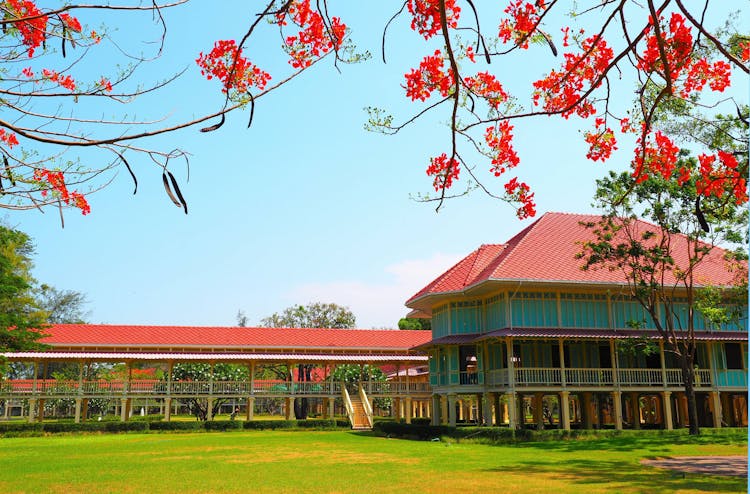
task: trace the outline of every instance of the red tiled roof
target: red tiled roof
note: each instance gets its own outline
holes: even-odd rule
[[[580,242],[594,239],[590,230],[581,225],[582,222],[596,222],[602,218],[597,215],[588,215],[557,213],[547,213],[504,244],[483,245],[469,255],[410,298],[405,304],[410,307],[417,300],[430,295],[460,293],[481,283],[493,280],[513,281],[577,283],[605,283],[623,284],[627,281],[621,272],[604,269],[581,270],[583,262],[574,258],[581,250]],[[696,281],[700,284],[728,285],[732,282],[732,274],[726,268],[723,249],[714,248],[696,269]],[[685,237],[678,236],[673,242],[675,260],[678,266],[687,264],[687,251]],[[638,229],[655,228],[651,224],[640,220],[637,225]],[[670,284],[674,280],[666,279]]]
[[[222,349],[235,348],[239,350],[295,349],[335,349],[404,351],[427,341],[431,338],[430,332],[413,330],[319,329],[216,327],[156,326],[59,324],[45,330],[46,336],[40,342],[59,348],[189,348],[193,347]]]

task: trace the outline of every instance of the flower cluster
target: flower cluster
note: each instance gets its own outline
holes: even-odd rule
[[[511,132],[514,127],[506,120],[487,128],[484,137],[487,144],[492,152],[492,166],[490,170],[497,177],[504,173],[510,168],[516,167],[519,164],[520,160],[512,145],[513,136]]]
[[[512,39],[517,46],[523,49],[527,49],[529,45],[529,40],[539,24],[541,13],[545,12],[546,6],[544,0],[539,0],[533,3],[525,2],[522,0],[515,0],[503,11],[512,18],[502,20],[499,27],[499,37],[505,44]]]
[[[84,195],[75,191],[69,191],[65,182],[63,172],[44,169],[36,169],[34,172],[34,180],[40,183],[40,186],[45,187],[41,192],[42,197],[48,197],[51,191],[58,199],[67,205],[75,207],[80,209],[83,215],[89,214],[91,210],[89,205]]]
[[[593,161],[604,161],[611,157],[612,151],[617,149],[615,136],[611,128],[605,126],[605,118],[596,118],[595,122],[596,130],[592,132],[585,132],[585,140],[589,145],[589,150],[586,157]]]
[[[53,70],[49,69],[43,69],[43,76],[47,79],[51,81],[55,82],[61,86],[72,91],[76,90],[76,85],[74,79],[69,75],[63,75]]]
[[[104,77],[102,77],[99,82],[98,85],[100,87],[105,91],[108,92],[112,92],[113,88],[111,82],[111,81]]]
[[[441,30],[440,9],[440,2],[437,0],[407,0],[407,9],[412,16],[411,29],[416,31],[426,39],[428,39],[436,34]],[[456,4],[456,0],[445,0],[445,11],[447,27],[455,29],[457,27],[461,9]]]
[[[19,144],[16,134],[12,132],[7,131],[4,129],[0,128],[0,142],[7,144],[11,148]]]
[[[290,58],[289,63],[295,68],[305,68],[310,66],[314,60],[334,50],[338,51],[342,45],[346,34],[346,25],[341,22],[340,18],[334,16],[330,20],[330,26],[326,26],[320,13],[311,9],[309,0],[296,0],[291,2],[287,11],[278,13],[275,20],[279,26],[286,26],[288,17],[301,29],[296,36],[287,36],[285,42]]]
[[[750,61],[750,41],[744,41],[739,43],[740,52],[740,56],[743,62],[747,62]]]
[[[419,69],[412,69],[410,73],[405,74],[406,82],[406,95],[413,101],[418,99],[424,101],[431,96],[432,92],[436,90],[443,96],[448,96],[454,83],[453,75],[451,70],[444,72],[443,68],[444,64],[444,59],[441,54],[440,50],[436,50],[433,56],[426,56],[420,63]]]
[[[60,17],[64,25],[69,29],[76,32],[82,32],[82,27],[80,23],[77,18],[73,17],[66,13],[61,13]]]
[[[453,158],[449,159],[445,153],[442,153],[439,157],[431,158],[431,162],[426,171],[428,176],[434,176],[433,185],[436,191],[447,189],[451,187],[454,180],[458,180],[459,172],[459,164],[457,160]]]
[[[45,39],[48,19],[37,7],[33,1],[27,0],[5,0],[7,15],[12,18],[18,18],[35,17],[31,19],[13,23],[13,26],[18,30],[21,35],[23,44],[28,47],[28,56],[33,57],[35,49],[42,45]]]
[[[248,92],[253,87],[263,90],[271,77],[268,73],[259,68],[242,56],[242,51],[237,48],[235,40],[220,40],[215,42],[214,48],[206,56],[201,52],[195,62],[201,67],[201,73],[209,80],[215,77],[221,81],[223,87],[222,92],[227,93],[230,89],[242,93]]]
[[[654,144],[647,141],[644,145],[639,138],[635,151],[635,157],[633,163],[633,173],[638,183],[642,182],[648,179],[650,173],[658,174],[667,179],[671,177],[677,164],[679,149],[673,141],[659,131],[656,131],[654,137]]]
[[[476,76],[464,78],[464,84],[472,93],[485,99],[493,109],[497,110],[503,102],[507,101],[508,97],[508,93],[504,89],[499,81],[491,74],[487,72],[479,72]]]
[[[583,53],[579,54],[564,53],[565,63],[560,71],[553,70],[547,77],[533,83],[534,88],[533,101],[535,105],[540,105],[540,98],[544,102],[543,107],[544,111],[552,113],[560,113],[565,119],[574,113],[584,118],[589,117],[594,111],[593,105],[589,101],[581,99],[583,92],[594,84],[598,87],[600,83],[599,78],[606,70],[613,59],[613,51],[604,40],[597,36],[591,36],[582,43]]]
[[[673,89],[679,85],[680,79],[684,77],[681,86],[680,95],[684,98],[689,97],[691,93],[702,90],[707,83],[712,90],[721,92],[730,85],[730,67],[728,63],[720,60],[711,64],[704,58],[695,59],[691,56],[693,52],[693,42],[692,29],[685,24],[685,18],[677,13],[672,13],[668,26],[661,26],[662,38],[658,39],[651,25],[647,29],[646,48],[639,61],[637,67],[647,73],[654,72],[671,81]],[[662,49],[665,55],[663,60],[660,51],[660,40]],[[663,24],[663,17],[658,21]],[[664,63],[666,58],[666,69]]]
[[[536,216],[536,205],[534,201],[534,193],[530,193],[530,188],[525,182],[518,182],[517,177],[514,177],[504,186],[505,190],[505,198],[507,201],[519,203],[521,206],[517,209],[516,214],[519,219],[524,219]]]
[[[728,192],[735,198],[735,202],[739,205],[748,201],[747,188],[747,182],[745,178],[738,169],[738,162],[733,154],[718,150],[717,155],[709,155],[701,154],[699,157],[699,170],[700,176],[696,182],[697,192],[703,195],[721,197]]]

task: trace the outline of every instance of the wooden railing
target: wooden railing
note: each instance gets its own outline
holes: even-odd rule
[[[558,368],[515,368],[514,372],[515,384],[519,386],[561,386],[564,378],[565,386],[613,386],[617,383],[625,387],[664,386],[664,375],[661,369],[620,369],[616,370],[609,368],[568,368],[563,370]],[[487,372],[486,383],[490,386],[505,386],[509,385],[507,369],[495,369]],[[665,369],[666,385],[670,387],[682,387],[682,373],[680,369]],[[701,388],[712,386],[711,371],[707,369],[696,370],[695,388]],[[738,386],[746,385],[746,377],[732,374],[726,378],[727,383],[718,382],[719,385],[727,386],[729,381]],[[718,371],[719,375],[728,375],[727,371]]]
[[[570,368],[565,370],[566,384],[571,386],[586,385],[593,385],[610,386],[614,384],[613,377],[613,370],[608,368]]]
[[[277,396],[299,395],[310,396],[340,396],[342,391],[342,383],[329,381],[313,382],[256,381],[252,383],[248,381],[174,381],[170,383],[160,380],[109,381],[105,380],[83,381],[44,379],[24,379],[16,380],[0,381],[0,397],[53,397],[58,398],[95,397],[152,396],[157,397],[216,396]],[[431,393],[430,383],[398,383],[384,382],[378,384],[378,395],[421,393]]]

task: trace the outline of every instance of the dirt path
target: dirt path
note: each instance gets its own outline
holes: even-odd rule
[[[687,473],[698,473],[716,475],[747,477],[748,471],[748,456],[702,456],[690,457],[686,456],[684,457],[678,457],[653,460],[641,460],[642,464],[658,468],[664,468]]]

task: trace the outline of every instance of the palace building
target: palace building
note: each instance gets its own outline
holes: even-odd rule
[[[397,419],[431,418],[433,424],[469,423],[516,428],[679,428],[689,424],[687,401],[677,360],[665,345],[648,314],[631,296],[625,275],[608,269],[582,270],[576,255],[592,234],[581,223],[596,222],[598,216],[548,213],[503,244],[482,245],[405,302],[415,316],[431,318],[432,331],[94,325],[55,325],[45,330],[44,351],[0,353],[13,370],[13,375],[0,376],[0,421],[22,414],[29,422],[60,414],[82,421],[93,418],[92,405],[127,420],[138,410],[155,408],[165,421],[188,400],[204,400],[208,421],[222,411],[211,404],[224,403],[246,420],[252,420],[260,402],[276,406],[278,412],[292,419],[295,400],[304,399],[314,403],[314,414],[329,417],[345,412],[354,428],[372,428],[374,414],[389,413]],[[694,336],[697,343],[695,388],[700,427],[747,426],[748,319],[746,302],[737,320],[713,328],[699,312],[694,317]],[[697,284],[718,287],[731,285],[734,277],[720,248],[714,248],[695,270]],[[687,312],[684,290],[667,275],[666,282],[674,284],[675,310],[671,316],[678,327],[685,327]],[[202,377],[182,378],[175,370],[184,363],[203,363],[208,370]],[[244,377],[218,378],[213,370],[224,363],[245,368]],[[337,366],[359,366],[358,383],[346,382],[336,377]],[[684,262],[685,238],[676,236],[672,246],[678,266]],[[656,352],[633,352],[632,338],[652,341]],[[314,379],[300,379],[299,365],[315,368]],[[367,369],[376,365],[389,377],[374,380]],[[91,370],[107,368],[106,379]]]
[[[576,254],[582,250],[581,242],[592,239],[592,233],[582,223],[596,222],[600,216],[548,213],[503,244],[482,245],[405,302],[415,315],[432,318],[432,340],[418,348],[428,354],[433,398],[433,423],[455,424],[463,420],[514,427],[600,428],[676,428],[689,423],[681,369],[659,336],[650,317],[631,296],[623,273],[606,269],[583,270]],[[712,328],[700,313],[696,313],[694,327],[697,344],[695,389],[701,427],[747,426],[747,368],[748,358],[747,305],[739,321]],[[704,285],[725,286],[733,282],[721,249],[715,247],[697,268],[695,279]],[[652,339],[659,348],[655,353],[625,351],[624,340],[635,337]],[[687,305],[677,301],[675,319],[685,328]],[[676,237],[673,246],[678,266],[685,246],[685,237]],[[675,286],[675,298],[684,295],[678,283],[668,278]]]

